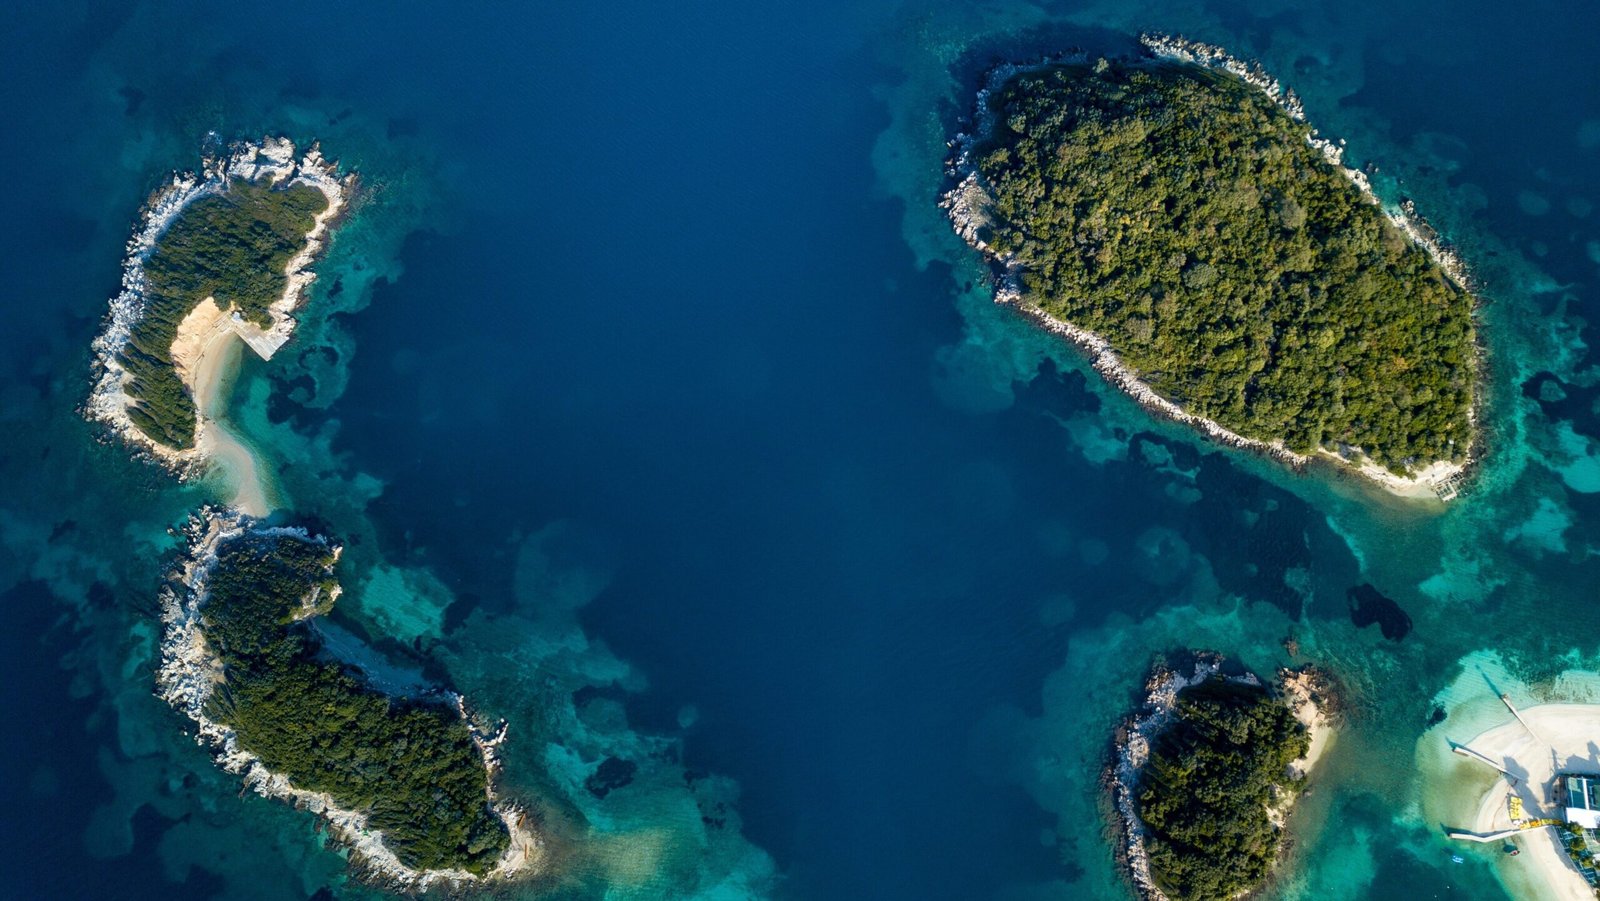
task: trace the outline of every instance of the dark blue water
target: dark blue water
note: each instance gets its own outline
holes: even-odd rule
[[[162,3],[28,9],[3,41],[0,158],[12,178],[3,230],[7,326],[0,329],[0,586],[14,620],[5,651],[13,733],[0,748],[6,808],[0,883],[12,897],[288,898],[357,893],[303,816],[236,793],[151,694],[156,590],[172,524],[204,496],[101,446],[76,418],[92,338],[138,201],[169,169],[192,166],[203,132],[314,136],[363,175],[372,199],[341,236],[293,354],[248,367],[235,415],[276,461],[297,513],[316,517],[350,544],[341,622],[394,652],[410,651],[514,726],[507,774],[584,861],[569,895],[847,898],[1119,897],[1095,787],[1111,730],[1154,655],[1191,644],[1218,648],[1261,670],[1283,662],[1286,634],[1350,681],[1359,712],[1308,809],[1307,841],[1281,897],[1501,897],[1486,859],[1459,866],[1420,809],[1412,750],[1464,654],[1494,647],[1533,685],[1568,667],[1593,669],[1598,635],[1508,635],[1481,625],[1592,602],[1599,434],[1582,314],[1595,310],[1600,96],[1593,12],[1462,4],[1449,12],[1387,4],[1099,8],[927,2],[868,5],[580,5],[471,11],[327,4],[227,9]],[[991,308],[932,205],[943,136],[962,110],[968,80],[994,55],[1021,56],[1074,43],[1117,48],[1146,26],[1184,30],[1258,56],[1305,95],[1313,118],[1459,240],[1491,290],[1495,346],[1490,490],[1439,517],[1217,451],[1107,393],[1071,353]],[[366,584],[383,567],[406,571],[443,609],[439,627],[405,632]],[[1407,608],[1417,629],[1401,642],[1352,624],[1344,592],[1369,581]],[[640,762],[638,783],[596,800],[572,780],[607,755]],[[637,853],[650,878],[619,876]]]

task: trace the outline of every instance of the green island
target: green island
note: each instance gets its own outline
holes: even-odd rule
[[[327,195],[312,185],[297,183],[281,188],[234,177],[225,192],[204,196],[185,207],[162,235],[143,264],[145,307],[120,358],[129,375],[126,385],[129,418],[150,440],[177,450],[194,445],[197,412],[193,398],[175,370],[171,350],[181,322],[209,296],[225,311],[231,305],[243,318],[264,328],[272,325],[268,307],[282,297],[287,283],[286,265],[302,249],[318,215],[328,208]]]
[[[480,876],[492,870],[510,842],[506,826],[489,802],[487,764],[458,710],[435,700],[395,698],[367,685],[361,676],[323,654],[321,642],[308,620],[331,610],[337,594],[333,571],[336,555],[326,543],[283,530],[244,533],[224,541],[217,550],[200,616],[207,645],[222,662],[224,677],[209,699],[206,716],[235,730],[238,745],[301,790],[326,793],[343,809],[362,812],[400,862],[414,870],[461,869]]]
[[[1307,755],[1311,743],[1307,731],[1287,705],[1261,686],[1214,678],[1181,690],[1171,720],[1152,744],[1150,757],[1142,770],[1136,810],[1145,827],[1144,843],[1153,881],[1169,897],[1184,899],[1228,899],[1256,887],[1271,871],[1279,850],[1279,831],[1268,810],[1303,780],[1289,776],[1291,762]]]
[[[1058,64],[1017,72],[987,97],[993,126],[977,136],[970,157],[986,196],[976,236],[1020,276],[1020,291],[1044,315],[1103,337],[1133,376],[1179,407],[1248,439],[1281,444],[1297,454],[1357,450],[1397,476],[1438,461],[1461,463],[1470,451],[1476,363],[1472,297],[1310,142],[1311,130],[1256,87],[1231,74],[1175,61],[1100,61],[1091,65]]]

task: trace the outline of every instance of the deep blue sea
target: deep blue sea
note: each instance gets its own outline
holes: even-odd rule
[[[1435,751],[1496,714],[1486,679],[1523,700],[1594,698],[1600,637],[1600,359],[1591,322],[1600,312],[1600,8],[1580,3],[889,0],[850,3],[232,4],[95,1],[19,5],[0,37],[0,166],[8,175],[0,243],[0,582],[6,731],[0,743],[0,897],[284,900],[368,897],[306,815],[238,790],[154,694],[158,587],[180,544],[174,528],[217,491],[133,460],[80,418],[90,354],[141,200],[174,170],[194,168],[206,135],[311,139],[362,176],[362,204],[336,236],[295,341],[271,361],[244,363],[229,418],[272,466],[283,507],[346,542],[338,625],[510,721],[505,786],[536,809],[562,864],[557,875],[506,896],[581,898],[1119,899],[1132,896],[1115,871],[1099,782],[1114,725],[1135,703],[1152,660],[1183,647],[1213,648],[1256,670],[1315,661],[1349,688],[1349,720],[1296,816],[1298,839],[1269,898],[1525,898],[1513,857],[1448,844],[1438,829],[1462,788]],[[936,208],[946,147],[986,66],[1072,48],[1126,53],[1144,29],[1184,33],[1263,61],[1392,202],[1409,197],[1459,248],[1481,282],[1489,360],[1486,455],[1474,490],[1446,510],[1394,501],[1326,471],[1303,475],[1205,443],[1107,389],[1074,351],[991,304],[980,268]],[[1357,626],[1348,592],[1364,584],[1397,602],[1410,630]],[[585,780],[612,757],[632,765],[632,782],[598,797]]]

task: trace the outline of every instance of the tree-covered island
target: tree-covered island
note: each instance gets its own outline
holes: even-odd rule
[[[211,148],[197,171],[177,173],[151,194],[139,215],[123,264],[122,290],[112,299],[102,334],[95,340],[95,385],[83,412],[108,426],[123,440],[179,472],[198,473],[225,448],[220,434],[208,438],[234,342],[241,340],[260,356],[268,359],[292,336],[296,313],[315,277],[312,266],[328,245],[332,230],[350,205],[356,175],[342,172],[313,145],[301,155],[287,138],[266,138]]]
[[[233,178],[223,192],[206,196],[188,205],[169,226],[144,263],[145,309],[120,357],[130,376],[124,386],[129,399],[128,415],[148,438],[173,449],[186,449],[194,444],[197,414],[191,387],[182,383],[171,353],[181,323],[209,296],[223,311],[236,311],[242,319],[267,330],[272,324],[269,308],[283,296],[287,283],[286,266],[302,247],[329,201],[321,190],[305,183],[276,187]]]
[[[1305,457],[1324,451],[1399,477],[1464,462],[1472,445],[1475,368],[1473,298],[1334,161],[1306,124],[1263,89],[1231,71],[1162,59],[1052,64],[1000,71],[980,98],[976,134],[964,136],[954,172],[961,181],[945,201],[960,232],[995,264],[1006,293],[1034,314],[1102,338],[1114,355],[1115,381],[1141,384],[1187,413],[1235,435]]]
[[[507,828],[490,806],[486,762],[460,712],[442,701],[392,698],[320,651],[321,643],[308,620],[330,611],[337,596],[333,551],[327,544],[282,531],[244,533],[219,546],[208,577],[208,597],[200,607],[205,638],[223,666],[223,679],[211,696],[207,714],[235,731],[239,746],[300,789],[328,793],[341,808],[362,811],[400,861],[415,870],[460,869],[480,875],[493,868],[508,844]]]
[[[327,541],[296,528],[268,527],[233,512],[210,510],[192,524],[190,553],[162,601],[166,632],[158,681],[161,696],[196,722],[200,738],[217,752],[218,762],[263,795],[282,799],[320,814],[332,835],[348,848],[357,871],[381,884],[411,890],[514,878],[536,867],[543,853],[518,808],[496,798],[493,785],[494,750],[501,737],[478,730],[455,695],[441,691],[418,696],[394,695],[328,652],[314,620],[331,610],[340,592],[334,573],[340,552]]]
[[[1271,872],[1279,847],[1279,829],[1268,814],[1281,793],[1295,790],[1286,775],[1292,762],[1306,755],[1310,745],[1306,728],[1262,686],[1212,679],[1181,691],[1173,723],[1158,737],[1144,771],[1137,811],[1147,830],[1146,843],[1153,880],[1169,897],[1184,899],[1227,899],[1259,884]]]
[[[1147,705],[1121,727],[1111,785],[1126,843],[1122,852],[1137,888],[1144,898],[1204,901],[1233,898],[1259,887],[1271,874],[1283,843],[1282,829],[1293,802],[1329,741],[1335,690],[1328,676],[1314,667],[1280,671],[1277,686],[1269,687],[1252,676],[1227,677],[1219,674],[1220,657],[1197,654],[1192,676],[1158,666],[1149,683]]]

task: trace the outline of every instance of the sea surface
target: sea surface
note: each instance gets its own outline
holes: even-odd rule
[[[1120,899],[1130,895],[1113,868],[1099,780],[1114,725],[1136,700],[1150,662],[1181,647],[1210,647],[1259,672],[1308,661],[1333,669],[1348,686],[1349,720],[1295,817],[1298,840],[1270,898],[1532,898],[1499,849],[1450,847],[1439,819],[1474,788],[1442,771],[1438,748],[1495,723],[1495,690],[1527,702],[1600,696],[1600,373],[1592,323],[1600,308],[1600,7],[1583,3],[862,1],[853,3],[245,4],[91,1],[16,6],[0,39],[0,165],[7,176],[0,230],[0,574],[4,733],[0,741],[0,896],[19,898],[279,899],[368,897],[307,815],[239,791],[153,693],[158,587],[180,544],[174,531],[218,486],[176,483],[82,422],[91,341],[118,282],[123,246],[143,197],[173,170],[194,167],[207,136],[314,139],[363,178],[363,202],[335,239],[297,337],[275,360],[243,364],[230,419],[273,466],[289,509],[347,543],[336,644],[406,680],[447,682],[511,724],[506,787],[535,806],[562,861],[560,875],[508,896],[582,898]],[[1395,501],[1327,471],[1304,476],[1200,441],[1105,388],[1074,351],[990,304],[980,268],[935,208],[945,150],[985,66],[1069,48],[1125,53],[1145,28],[1217,42],[1278,74],[1392,203],[1406,196],[1463,252],[1482,287],[1488,354],[1487,448],[1474,490],[1444,511]]]

